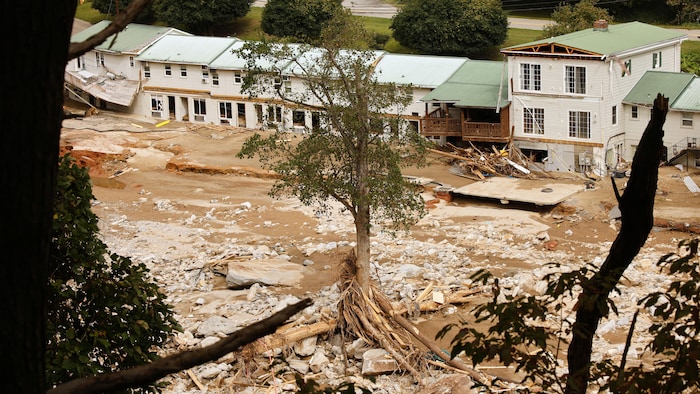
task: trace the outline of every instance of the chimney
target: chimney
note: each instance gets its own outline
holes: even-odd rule
[[[608,31],[608,23],[607,21],[603,19],[599,19],[594,22],[593,29],[596,31]]]

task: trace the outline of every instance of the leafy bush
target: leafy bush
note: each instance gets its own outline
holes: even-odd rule
[[[157,359],[156,351],[174,330],[180,330],[170,306],[166,304],[156,284],[151,281],[147,267],[143,264],[134,264],[129,258],[109,253],[107,247],[99,238],[98,218],[91,210],[91,202],[94,198],[87,170],[79,167],[67,155],[60,159],[54,208],[53,234],[49,264],[47,339],[47,388],[73,379],[130,367]]]
[[[393,18],[391,26],[394,38],[403,46],[417,50],[425,54],[469,56],[483,52],[487,48],[502,44],[507,36],[508,21],[499,1],[495,0],[436,0],[432,1],[410,0],[398,12]]]

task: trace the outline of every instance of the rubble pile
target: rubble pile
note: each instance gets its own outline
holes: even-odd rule
[[[131,220],[111,208],[102,211],[105,238],[112,250],[147,264],[180,313],[178,319],[185,330],[174,338],[169,352],[205,346],[298,300],[286,292],[297,277],[328,269],[313,262],[322,254],[342,256],[353,243],[344,240],[354,230],[349,216],[332,210],[324,215],[316,215],[315,229],[319,236],[330,236],[342,241],[330,242],[308,239],[293,246],[290,237],[245,240],[239,224],[253,221],[266,207],[222,201],[201,202],[212,208],[200,215],[178,212],[182,202],[144,199],[141,204],[152,203],[154,210],[172,214],[172,220],[159,224],[142,220]],[[462,316],[468,310],[462,303],[475,303],[492,294],[471,282],[470,275],[482,268],[493,270],[500,278],[500,295],[541,294],[547,286],[542,277],[555,270],[546,263],[561,262],[560,272],[567,272],[588,263],[600,266],[611,242],[590,244],[568,249],[547,247],[551,239],[546,226],[526,212],[517,211],[505,212],[470,222],[456,221],[460,207],[442,201],[417,226],[412,234],[393,234],[374,227],[372,278],[394,304],[395,310],[404,310],[415,324],[438,318]],[[240,393],[293,392],[298,389],[294,374],[325,384],[336,386],[349,381],[376,393],[435,392],[430,389],[444,386],[446,378],[469,382],[469,377],[434,366],[420,388],[409,375],[403,374],[385,350],[369,346],[360,339],[344,338],[334,331],[336,308],[340,293],[335,284],[306,295],[315,303],[280,331],[280,340],[264,340],[243,351],[170,377],[165,393],[236,392]],[[659,288],[669,280],[654,269],[654,262],[668,250],[646,249],[626,275],[628,279],[616,301],[620,314],[602,322],[595,348],[595,357],[614,359],[622,354],[626,324],[636,309],[636,301],[651,290]],[[642,353],[644,334],[650,322],[642,313],[632,348],[631,358]],[[279,265],[297,265],[288,275],[280,277],[273,269]],[[294,246],[304,254],[302,264],[293,263],[289,251]],[[572,321],[573,315],[551,317],[550,323],[554,329],[564,320]],[[229,233],[225,242],[214,242],[212,235],[222,232]],[[428,311],[418,306],[423,301],[431,301],[435,307]],[[276,227],[279,223],[266,221],[252,226]],[[309,208],[297,205],[289,208],[304,210],[313,215]],[[237,269],[248,264],[262,270]],[[566,220],[559,211],[552,220]],[[518,261],[522,269],[512,268],[511,261]]]
[[[453,159],[453,171],[459,175],[476,180],[483,180],[487,176],[508,176],[522,178],[534,179],[542,177],[551,177],[547,173],[540,169],[531,169],[534,163],[516,147],[509,143],[505,148],[499,149],[492,145],[490,151],[480,149],[473,144],[468,148],[462,148],[448,143],[444,148],[446,150],[432,150],[430,151]]]

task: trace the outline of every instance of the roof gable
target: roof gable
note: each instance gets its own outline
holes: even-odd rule
[[[678,99],[683,92],[695,78],[693,74],[669,72],[651,71],[647,71],[624,98],[623,102],[629,104],[651,106],[658,93],[660,93],[669,99],[669,102],[673,108],[673,103]]]
[[[147,25],[131,23],[118,33],[111,35],[102,43],[94,48],[96,50],[120,53],[128,53],[137,54],[148,46],[167,34],[185,35],[189,35],[189,33],[169,27]],[[103,20],[72,36],[70,42],[82,42],[103,30],[111,24],[111,21]]]
[[[377,65],[375,70],[378,81],[382,83],[394,83],[400,85],[411,85],[416,87],[433,88],[437,87],[447,80],[451,76],[469,59],[465,57],[431,56],[399,54],[386,53],[381,59]]]
[[[496,61],[468,60],[445,82],[422,98],[421,101],[450,102],[459,107],[492,108],[502,108],[509,104],[507,84],[508,78],[504,62]]]
[[[172,63],[205,64],[208,65],[228,49],[235,43],[239,41],[237,38],[221,37],[185,36],[167,35],[141,53],[137,59],[141,61],[146,61]]]
[[[505,54],[534,55],[547,55],[551,56],[564,55],[573,55],[599,57],[613,56],[631,50],[665,42],[671,42],[683,40],[688,36],[679,32],[639,22],[631,22],[614,25],[610,25],[606,28],[591,28],[563,35],[531,42],[502,49],[501,52]]]

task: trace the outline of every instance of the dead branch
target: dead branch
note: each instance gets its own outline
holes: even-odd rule
[[[569,374],[565,394],[585,394],[589,377],[593,338],[601,318],[608,314],[608,297],[619,281],[622,275],[644,244],[653,225],[653,210],[658,178],[658,168],[661,161],[664,135],[663,127],[668,109],[668,99],[660,94],[655,99],[650,121],[642,136],[632,162],[632,172],[623,195],[619,199],[619,206],[621,213],[621,229],[600,269],[589,281],[582,283],[583,290],[576,305],[577,311],[576,318],[572,331],[572,339],[568,351]]]
[[[73,380],[47,391],[47,394],[58,394],[79,393],[84,394],[108,392],[147,385],[170,374],[178,372],[219,358],[245,345],[274,332],[276,328],[284,324],[287,319],[312,304],[311,300],[307,298],[295,304],[288,306],[269,317],[246,327],[233,333],[216,343],[200,349],[185,351],[160,359],[151,363],[138,366],[130,369],[88,377]]]

